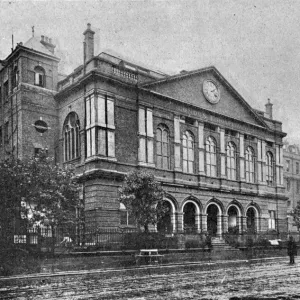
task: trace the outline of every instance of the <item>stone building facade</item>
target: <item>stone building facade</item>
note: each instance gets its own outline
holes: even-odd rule
[[[298,228],[294,225],[293,218],[289,215],[293,210],[296,206],[300,200],[300,150],[298,145],[286,143],[285,141],[283,150],[284,166],[284,179],[286,190],[286,196],[288,197],[287,204],[288,228],[289,232],[298,232]]]
[[[126,208],[118,203],[118,190],[126,173],[138,169],[153,172],[166,191],[165,203],[170,210],[164,221],[158,224],[158,230],[166,232],[184,232],[209,233],[219,236],[233,228],[241,232],[286,232],[286,199],[283,178],[283,134],[281,123],[272,119],[272,103],[266,103],[266,113],[253,109],[214,66],[171,76],[144,67],[107,53],[94,54],[94,33],[89,24],[84,33],[84,63],[63,79],[59,77],[57,70],[58,59],[52,51],[55,47],[48,38],[34,44],[19,45],[3,63],[0,74],[2,93],[1,127],[2,131],[2,155],[9,154],[8,150],[22,157],[32,154],[40,148],[47,148],[50,154],[54,154],[58,163],[74,165],[82,186],[81,196],[85,206],[86,227],[116,228],[133,226]],[[17,60],[17,85],[15,90],[11,88],[12,75]],[[5,125],[11,120],[18,125],[9,125],[8,136]],[[7,80],[9,85],[8,93],[3,91]]]

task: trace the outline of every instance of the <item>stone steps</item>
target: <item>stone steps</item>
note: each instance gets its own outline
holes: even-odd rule
[[[235,248],[227,244],[223,238],[212,238],[211,242],[212,244],[212,248],[216,250],[234,250]]]

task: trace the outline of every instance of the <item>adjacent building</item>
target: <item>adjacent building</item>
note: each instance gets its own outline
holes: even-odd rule
[[[67,76],[62,77],[57,73],[59,60],[55,55],[51,39],[32,37],[25,45],[19,44],[5,60],[1,61],[0,78],[1,98],[0,121],[0,153],[3,158],[12,154],[21,158],[33,155],[41,149],[48,149],[49,155],[54,155],[58,163],[74,165],[82,187],[81,197],[85,205],[86,227],[121,228],[134,226],[126,209],[118,200],[118,190],[126,173],[138,169],[153,172],[166,191],[165,203],[170,211],[156,229],[165,232],[180,232],[209,233],[219,236],[233,229],[240,232],[287,233],[287,218],[285,189],[283,178],[283,138],[286,134],[282,130],[281,122],[272,119],[272,103],[266,103],[266,112],[255,110],[214,66],[170,76],[104,52],[94,55],[94,33],[89,23],[84,33],[84,62]]]
[[[298,228],[294,225],[293,218],[289,215],[293,210],[296,206],[300,200],[300,153],[299,146],[294,144],[290,144],[285,141],[283,150],[284,166],[284,178],[286,189],[286,196],[288,197],[287,206],[288,224],[288,228],[289,232],[298,232]]]

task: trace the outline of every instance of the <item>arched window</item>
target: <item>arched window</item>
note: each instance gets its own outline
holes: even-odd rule
[[[246,182],[253,183],[255,182],[255,165],[254,152],[252,148],[248,146],[245,152],[245,168]]]
[[[168,127],[162,124],[157,128],[156,133],[156,155],[157,167],[159,168],[166,169],[170,169],[170,160],[169,137],[169,132]]]
[[[236,180],[237,169],[236,166],[236,149],[235,145],[231,142],[229,142],[227,146],[226,152],[227,156],[227,178],[232,180]]]
[[[206,140],[206,170],[207,176],[211,176],[216,177],[217,175],[217,168],[216,149],[216,144],[213,138],[212,137],[208,137]]]
[[[271,152],[267,152],[266,155],[266,179],[267,185],[271,186],[273,185],[274,177],[274,165],[273,156]]]
[[[34,80],[34,84],[41,87],[45,87],[45,72],[43,68],[39,66],[38,66],[34,68],[35,77]]]
[[[78,116],[75,112],[71,112],[66,118],[64,124],[64,160],[67,161],[74,159],[80,156],[80,124]]]
[[[192,173],[194,172],[194,141],[193,137],[190,132],[186,131],[183,135],[182,141],[183,153],[183,172]]]
[[[120,224],[123,225],[127,226],[130,225],[135,225],[134,219],[123,203],[120,203]]]

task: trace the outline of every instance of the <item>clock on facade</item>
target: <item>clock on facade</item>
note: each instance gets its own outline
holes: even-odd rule
[[[207,80],[203,82],[203,93],[205,97],[210,103],[215,104],[219,102],[220,98],[220,91],[217,86],[214,82],[210,80]]]

